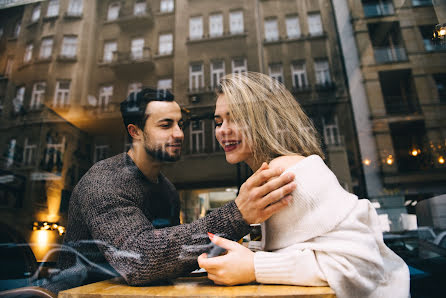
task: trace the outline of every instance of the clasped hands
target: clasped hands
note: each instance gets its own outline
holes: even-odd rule
[[[241,186],[240,192],[235,202],[246,222],[250,224],[256,223],[260,223],[266,220],[272,215],[288,205],[292,201],[291,193],[296,187],[293,173],[288,173],[281,176],[283,169],[270,169],[267,163],[263,163],[261,167]],[[212,258],[208,258],[206,253],[199,256],[198,261],[199,266],[207,271],[209,279],[213,280],[215,284],[224,285],[232,285],[248,283],[255,281],[254,254],[252,251],[236,242],[222,238],[209,233],[209,237],[213,243],[227,250],[226,254],[222,256]]]

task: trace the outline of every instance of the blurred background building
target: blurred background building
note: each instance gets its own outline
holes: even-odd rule
[[[179,189],[182,202],[182,222],[189,222],[236,197],[237,190],[251,173],[245,165],[228,165],[214,135],[213,112],[216,98],[214,89],[220,78],[229,73],[252,71],[265,73],[285,84],[312,119],[322,138],[327,163],[347,190],[372,200],[384,216],[384,225],[393,230],[403,229],[400,213],[414,213],[418,201],[446,193],[446,148],[445,107],[446,62],[444,45],[431,40],[435,24],[442,22],[432,1],[410,0],[357,0],[245,0],[210,1],[206,0],[104,0],[100,1],[64,0],[42,1],[0,1],[0,221],[18,233],[28,242],[38,243],[33,252],[40,261],[50,244],[61,242],[70,194],[79,179],[95,162],[130,149],[119,111],[119,103],[132,92],[148,86],[171,90],[180,104],[190,111],[191,122],[185,133],[183,156],[178,163],[165,165],[163,171]]]

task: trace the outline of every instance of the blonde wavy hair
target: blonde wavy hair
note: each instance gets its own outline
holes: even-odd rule
[[[278,81],[262,73],[249,72],[238,74],[230,74],[223,77],[220,81],[216,91],[217,95],[224,94],[229,108],[232,119],[247,140],[256,162],[269,162],[277,156],[299,154],[305,157],[314,154],[324,157],[317,131],[309,118],[304,112],[292,94]]]

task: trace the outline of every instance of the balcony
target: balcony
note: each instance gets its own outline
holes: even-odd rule
[[[394,9],[393,5],[391,1],[377,1],[375,2],[369,2],[363,3],[364,13],[365,17],[378,17],[392,15],[394,14]]]
[[[142,51],[132,52],[113,52],[113,57],[111,61],[103,62],[109,64],[113,70],[119,73],[124,72],[122,73],[128,74],[140,70],[151,70],[154,66],[153,55],[152,57],[151,48],[145,47]]]
[[[408,60],[406,52],[404,47],[374,47],[374,52],[375,60],[377,64],[381,64],[399,62]]]
[[[388,115],[404,115],[420,113],[421,111],[418,102],[414,94],[413,96],[384,96],[385,107]]]
[[[146,28],[151,25],[153,24],[153,17],[150,11],[146,11],[141,13],[135,14],[134,15],[133,10],[125,10],[121,12],[119,17],[113,22],[117,22],[120,26],[122,30],[131,31],[141,28]]]

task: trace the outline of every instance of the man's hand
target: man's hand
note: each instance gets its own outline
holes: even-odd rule
[[[238,197],[234,200],[245,221],[250,224],[260,223],[265,221],[272,215],[283,208],[288,205],[292,198],[290,194],[296,187],[294,180],[294,174],[290,173],[280,176],[284,169],[270,169],[267,163],[263,163],[261,167],[242,185]]]
[[[213,243],[227,250],[227,254],[217,257],[211,258],[207,258],[207,254],[203,254],[198,257],[199,266],[207,271],[209,279],[213,280],[215,284],[224,285],[230,285],[243,284],[255,281],[254,254],[252,251],[236,242],[219,237],[211,234],[210,237]]]

